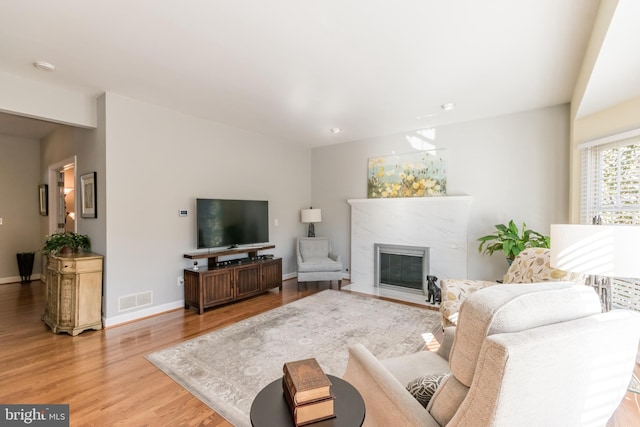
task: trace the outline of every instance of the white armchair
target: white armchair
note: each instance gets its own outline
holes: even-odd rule
[[[624,397],[634,368],[640,334],[640,315],[623,309],[600,314],[600,302],[592,288],[564,283],[539,283],[526,286],[510,284],[485,288],[469,296],[461,306],[458,328],[445,328],[446,332],[456,329],[450,354],[435,355],[414,354],[379,361],[363,345],[357,344],[349,348],[349,361],[344,377],[362,394],[367,410],[364,426],[496,427],[529,426],[604,426]],[[434,373],[445,374],[449,369],[451,373],[443,379],[425,408],[408,390],[408,382]]]
[[[325,237],[309,237],[307,238],[299,238],[297,242],[297,275],[298,285],[302,282],[317,281],[338,281],[338,289],[341,290],[342,270],[341,256],[332,252],[330,239]]]

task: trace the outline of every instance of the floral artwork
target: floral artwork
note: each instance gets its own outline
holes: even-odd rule
[[[370,158],[368,164],[368,198],[428,197],[446,195],[446,162],[444,158],[444,150],[440,149],[381,157]]]

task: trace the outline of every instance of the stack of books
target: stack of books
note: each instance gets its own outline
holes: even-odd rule
[[[331,390],[331,383],[315,358],[285,363],[283,367],[283,390],[296,426],[300,426],[335,417],[334,406],[335,397]]]

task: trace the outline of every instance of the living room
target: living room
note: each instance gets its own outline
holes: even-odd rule
[[[196,197],[263,199],[270,201],[271,239],[277,255],[282,257],[285,279],[295,275],[294,242],[306,231],[299,219],[300,209],[311,206],[323,209],[323,220],[317,232],[332,238],[334,249],[345,259],[345,278],[350,259],[350,221],[348,199],[366,197],[367,158],[412,151],[409,142],[430,126],[417,123],[414,129],[352,140],[340,133],[333,144],[328,129],[316,146],[291,142],[296,139],[277,138],[202,118],[108,91],[96,99],[73,91],[3,73],[3,85],[11,95],[3,100],[2,110],[79,126],[62,126],[39,141],[25,145],[5,135],[2,139],[8,153],[20,149],[20,162],[31,164],[17,172],[11,157],[3,157],[6,182],[14,183],[3,197],[20,194],[4,217],[3,257],[0,279],[18,276],[13,253],[39,250],[43,236],[51,232],[50,218],[38,216],[37,200],[28,196],[37,185],[47,182],[47,167],[75,156],[79,173],[97,172],[97,219],[78,219],[78,232],[91,236],[94,251],[105,256],[104,323],[108,326],[181,306],[182,289],[175,284],[187,262],[180,255],[195,250],[194,211]],[[530,228],[547,232],[550,223],[576,221],[579,210],[578,163],[575,147],[583,141],[635,127],[638,97],[607,107],[585,117],[577,117],[581,99],[592,100],[590,74],[601,69],[599,46],[604,46],[609,22],[619,23],[623,3],[604,2],[595,21],[596,5],[588,6],[594,20],[592,34],[582,35],[584,54],[575,54],[576,77],[566,94],[555,97],[558,104],[438,126],[434,145],[447,151],[448,195],[469,194],[473,200],[469,228],[469,242],[490,231],[494,224],[513,220],[526,222]],[[470,242],[468,253],[468,277],[495,278],[504,274],[504,261],[479,255]],[[118,311],[118,299],[124,295],[153,291],[153,306],[124,314]],[[40,259],[37,253],[34,274],[40,273]],[[177,216],[180,208],[191,212],[186,218]],[[443,120],[458,112],[442,112]]]
[[[35,71],[15,72],[17,60],[0,75],[0,86],[5,94],[0,110],[13,114],[73,125],[60,127],[40,139],[0,135],[0,149],[17,154],[0,158],[1,196],[4,222],[0,227],[0,280],[16,278],[15,252],[39,250],[43,237],[50,232],[50,218],[38,216],[37,185],[47,183],[49,166],[75,157],[78,174],[97,172],[97,218],[80,218],[77,231],[91,237],[94,251],[105,256],[103,318],[106,328],[182,307],[184,290],[175,283],[189,263],[181,255],[195,251],[195,198],[210,197],[269,200],[273,253],[282,258],[284,279],[296,277],[295,238],[306,235],[306,225],[300,222],[300,210],[312,206],[322,209],[322,222],[316,225],[317,234],[331,237],[334,251],[342,255],[346,279],[350,262],[350,207],[346,200],[366,198],[368,158],[410,151],[409,140],[421,137],[420,131],[434,127],[427,119],[393,131],[383,129],[352,140],[346,127],[338,136],[330,134],[328,123],[319,144],[301,143],[299,135],[283,138],[225,122],[222,111],[218,120],[185,112],[185,98],[161,105],[115,88],[101,87],[103,94],[94,98],[34,76]],[[572,66],[562,71],[572,76],[572,88],[557,91],[556,101],[539,106],[437,124],[434,145],[447,151],[448,195],[470,195],[472,202],[468,234],[469,240],[467,277],[494,280],[503,276],[507,266],[503,258],[483,256],[476,251],[475,239],[512,218],[547,234],[550,223],[579,222],[579,163],[575,148],[582,142],[639,126],[640,94],[602,105],[586,115],[579,110],[592,98],[595,72],[603,69],[603,46],[608,48],[609,24],[618,21],[630,2],[620,1],[587,2],[584,20],[592,23]],[[466,107],[455,97],[429,101],[429,109],[437,112],[444,121],[463,113]],[[119,311],[118,302],[122,296],[153,291],[153,304],[134,311]],[[440,103],[457,102],[452,112],[440,112]],[[33,272],[36,278],[42,272],[40,253]],[[140,78],[131,85],[160,85]],[[379,92],[388,81],[369,86]],[[190,212],[185,218],[177,214],[182,208]],[[31,165],[16,172],[16,163]],[[246,122],[260,121],[257,114]],[[45,58],[29,57],[25,63]],[[299,120],[297,113],[290,116],[291,121]],[[242,77],[251,79],[257,70]],[[505,67],[504,74],[517,72]],[[7,200],[14,206],[10,215]]]

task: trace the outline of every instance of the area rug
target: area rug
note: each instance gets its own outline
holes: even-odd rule
[[[263,387],[282,376],[282,367],[285,362],[315,357],[326,374],[342,377],[346,369],[349,344],[362,343],[377,357],[382,359],[415,352],[425,344],[422,334],[433,334],[440,326],[439,315],[434,311],[333,290],[326,290],[183,343],[148,355],[147,359],[235,426],[250,426],[249,414],[252,401]]]

